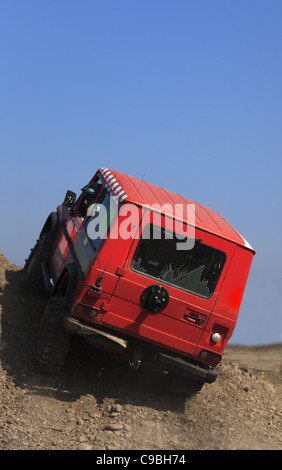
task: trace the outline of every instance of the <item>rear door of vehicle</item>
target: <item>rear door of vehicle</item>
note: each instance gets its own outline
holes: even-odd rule
[[[145,250],[149,256],[146,262],[149,269],[136,258],[139,252],[142,241],[136,238],[133,242],[128,255],[124,263],[117,271],[119,278],[111,299],[109,311],[105,313],[102,320],[105,325],[110,325],[125,330],[130,334],[147,341],[190,354],[194,351],[209,317],[211,312],[233,253],[235,246],[227,241],[203,231],[196,229],[196,237],[199,250],[203,246],[204,254],[201,259],[202,266],[198,266],[193,270],[193,276],[199,277],[212,259],[208,259],[204,269],[205,254],[209,254],[209,250],[204,247],[212,247],[209,258],[220,253],[221,264],[216,285],[207,287],[207,283],[204,279],[194,293],[181,286],[176,286],[173,280],[178,275],[183,278],[187,273],[182,270],[173,270],[170,257],[166,261],[165,244],[153,245],[160,247],[150,251],[148,244]],[[140,300],[145,288],[153,285],[161,285],[166,289],[169,295],[168,305],[159,313],[153,313],[142,307]],[[165,277],[162,273],[162,279],[152,270],[163,262],[167,261]],[[175,222],[175,232],[182,233],[182,224]],[[183,250],[177,259],[180,266],[186,255]],[[162,224],[164,227],[164,217],[162,217]]]

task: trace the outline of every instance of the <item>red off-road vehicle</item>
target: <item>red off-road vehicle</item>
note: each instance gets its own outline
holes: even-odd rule
[[[172,377],[172,383],[181,382],[181,386],[188,393],[216,380],[216,367],[220,362],[224,349],[234,330],[254,251],[242,236],[221,216],[208,208],[154,185],[117,171],[100,168],[77,199],[75,193],[67,191],[64,203],[49,215],[37,241],[23,269],[22,284],[35,292],[48,294],[49,298],[41,321],[36,362],[41,371],[57,372],[65,362],[72,334],[81,335],[90,343],[127,359],[131,367],[136,369],[145,361],[158,366]]]

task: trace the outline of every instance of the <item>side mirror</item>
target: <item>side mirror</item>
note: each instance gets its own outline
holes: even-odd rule
[[[70,209],[75,205],[76,199],[76,193],[73,192],[69,190],[66,193],[64,201],[64,205],[69,209]]]
[[[82,188],[82,191],[85,195],[88,202],[90,203],[95,200],[95,199],[99,193],[102,187],[102,184],[98,183],[92,183]]]

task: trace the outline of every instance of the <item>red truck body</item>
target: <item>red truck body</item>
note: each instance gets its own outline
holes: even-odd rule
[[[85,336],[96,345],[100,345],[123,356],[128,356],[131,365],[138,367],[144,359],[202,383],[214,381],[216,377],[215,366],[220,362],[224,349],[234,330],[254,251],[242,236],[219,214],[202,205],[152,184],[117,171],[101,167],[86,187],[96,189],[91,201],[92,215],[84,192],[71,204],[63,203],[49,216],[41,233],[41,237],[47,234],[41,256],[41,265],[46,287],[51,296],[64,296],[64,324],[67,331]],[[175,234],[191,233],[187,238],[194,241],[189,249],[183,249],[181,236]],[[105,209],[102,215],[101,206]],[[100,231],[97,238],[97,227]]]

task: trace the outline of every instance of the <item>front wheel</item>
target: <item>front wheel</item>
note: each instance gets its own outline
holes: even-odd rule
[[[42,316],[39,332],[38,343],[36,357],[36,368],[41,371],[51,373],[59,372],[63,366],[68,353],[72,335],[66,331],[63,324],[64,310],[64,297],[51,297],[46,305],[45,309]]]

